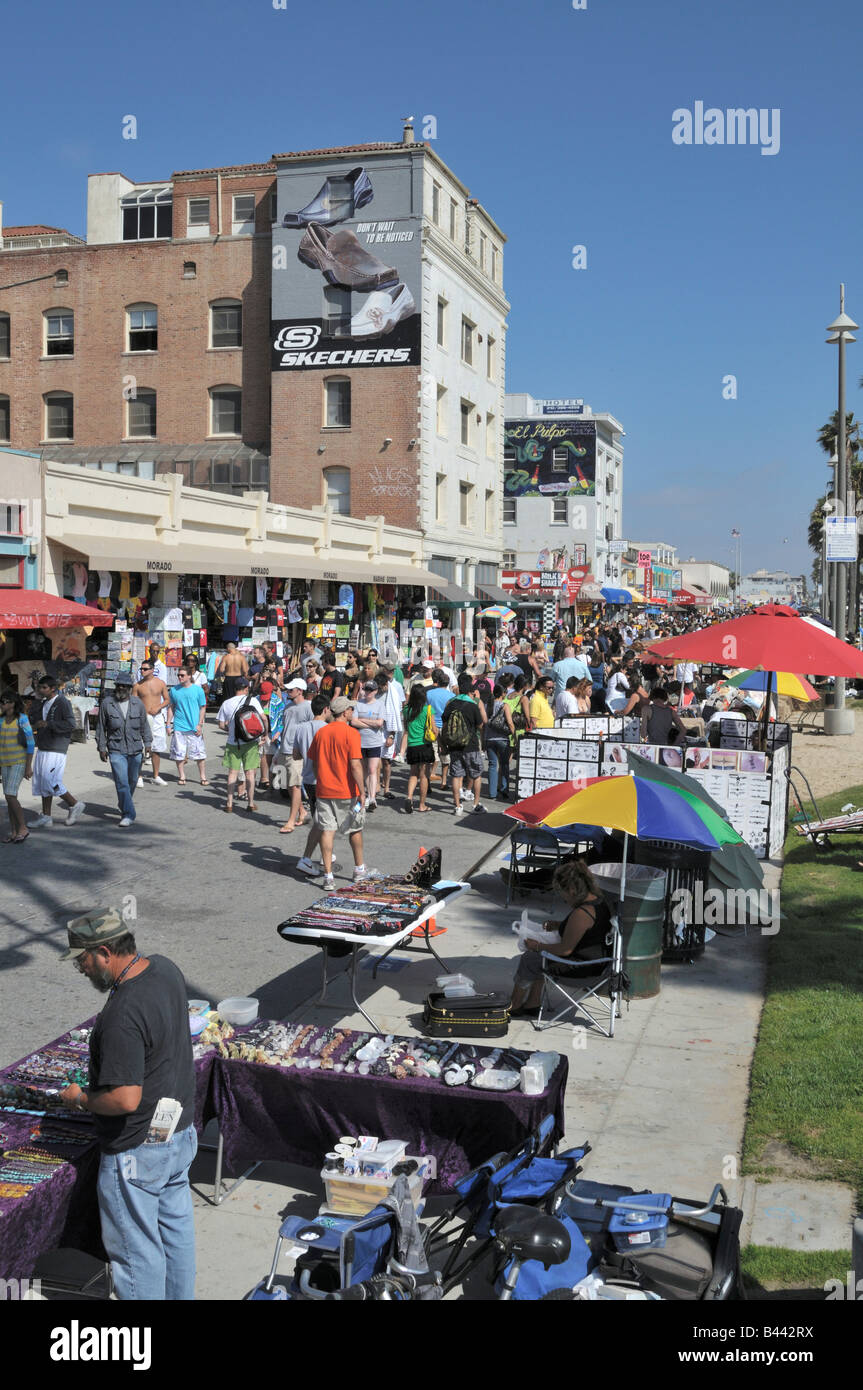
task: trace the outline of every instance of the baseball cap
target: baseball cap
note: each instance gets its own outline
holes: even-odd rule
[[[249,676],[241,675],[234,678],[234,684],[236,689],[248,687],[250,684]]]
[[[129,929],[115,908],[109,909],[95,909],[67,922],[68,949],[61,954],[60,960],[66,961],[98,946],[114,940],[126,934]]]
[[[435,668],[436,663],[430,659],[425,659],[422,663],[423,668],[431,670]]]
[[[307,683],[303,680],[299,678],[295,678],[287,683],[285,687],[286,690],[296,689],[307,690]]]
[[[376,691],[379,689],[378,682],[374,680],[369,680],[363,683],[363,690],[366,692]]]
[[[337,716],[343,713],[350,708],[354,708],[354,701],[350,700],[342,696],[337,696],[331,703],[329,707],[332,715]]]

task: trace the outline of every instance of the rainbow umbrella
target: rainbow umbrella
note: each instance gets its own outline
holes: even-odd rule
[[[625,836],[620,901],[625,899],[626,868],[628,837],[668,840],[707,850],[719,850],[723,845],[742,843],[742,838],[735,829],[695,795],[682,787],[670,786],[630,774],[618,776],[587,778],[569,781],[547,789],[508,808],[506,815],[527,825],[553,828],[579,823],[622,830]]]
[[[771,682],[771,693],[801,701],[810,702],[820,698],[816,689],[802,676],[788,672],[771,673],[754,669],[740,672],[728,679],[728,684],[738,688],[766,693],[768,682]]]
[[[481,618],[489,618],[504,622],[508,622],[516,619],[516,614],[514,610],[498,605],[494,605],[481,610],[478,615]]]

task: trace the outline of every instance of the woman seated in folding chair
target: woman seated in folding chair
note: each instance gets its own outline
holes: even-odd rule
[[[543,925],[545,931],[560,933],[560,943],[549,946],[528,939],[516,971],[510,1017],[538,1018],[543,986],[543,969],[553,973],[550,962],[543,963],[542,951],[550,951],[559,956],[571,957],[574,961],[605,957],[607,953],[605,943],[610,927],[610,910],[587,865],[581,860],[572,860],[561,865],[554,875],[554,886],[567,902],[570,910],[560,922],[547,921]]]

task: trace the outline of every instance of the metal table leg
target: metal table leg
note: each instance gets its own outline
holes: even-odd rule
[[[421,951],[423,947],[417,948],[409,945],[411,938],[409,937],[395,943],[379,956],[376,957],[375,964],[372,971],[372,978],[375,980],[380,963],[384,960],[394,951],[400,949],[408,953],[412,952],[416,953],[417,949]],[[446,973],[453,973],[451,969],[440,957],[434,947],[429,936],[430,920],[421,924],[423,928],[423,938],[427,951],[431,953]]]
[[[356,943],[353,947],[351,958],[350,976],[351,986],[351,997],[356,1009],[360,1012],[370,1025],[374,1033],[378,1033],[379,1029],[377,1024],[366,1011],[360,1003],[357,997],[356,990],[356,974],[357,958],[361,943]]]
[[[218,1206],[240,1186],[261,1164],[262,1160],[256,1161],[243,1173],[224,1192],[221,1190],[223,1178],[224,1138],[220,1129],[217,1146],[209,1144],[199,1144],[199,1151],[204,1150],[216,1153],[216,1165],[213,1198],[207,1198],[211,1205]]]

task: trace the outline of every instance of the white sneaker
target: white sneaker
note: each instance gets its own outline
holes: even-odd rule
[[[460,804],[454,807],[452,814],[457,817],[464,814],[464,807]]]
[[[166,780],[159,775],[152,778],[153,785],[162,786],[166,786],[167,784]]]
[[[119,822],[119,826],[122,828],[128,827],[133,824],[132,820],[128,817],[123,817]]]
[[[30,823],[30,828],[47,828],[53,825],[52,817],[43,814]]]
[[[317,877],[323,872],[322,865],[316,864],[306,856],[302,856],[298,861],[296,866],[299,871],[311,877]]]
[[[469,802],[474,800],[474,795],[472,791],[468,790],[464,790],[462,793],[462,799]]]
[[[138,788],[143,787],[144,784],[143,777],[139,776],[137,782],[137,786]]]
[[[69,810],[66,822],[67,825],[73,825],[80,819],[86,808],[86,803],[80,800]]]
[[[415,312],[415,302],[408,287],[400,282],[390,290],[378,291],[371,293],[359,313],[352,318],[350,328],[352,337],[368,337],[381,336],[390,332],[399,322]]]
[[[333,875],[329,874],[330,875],[324,875],[323,884],[324,890],[333,890],[335,887],[335,881]]]

